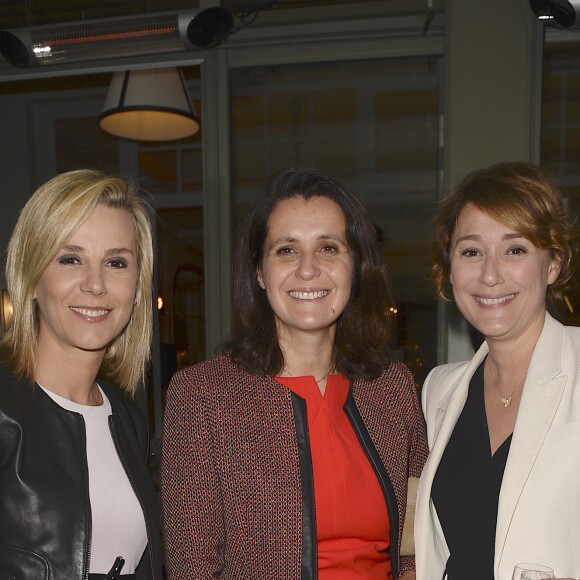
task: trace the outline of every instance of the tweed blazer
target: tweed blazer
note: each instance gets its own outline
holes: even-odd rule
[[[313,580],[317,577],[313,490],[304,401],[270,376],[251,374],[235,366],[228,355],[219,356],[177,373],[169,388],[165,417],[161,472],[161,483],[168,576],[172,580],[230,579],[275,580]],[[419,476],[427,454],[424,425],[411,374],[404,365],[394,362],[377,380],[353,380],[345,410],[383,486],[392,491],[385,495],[393,532],[392,560],[395,573],[415,568],[413,557],[399,557],[399,548],[405,514],[408,476]],[[307,449],[306,458],[299,449]]]
[[[519,562],[534,562],[552,567],[557,578],[580,578],[580,328],[563,326],[546,313],[544,327],[533,353],[523,391],[500,491],[496,529],[494,575],[496,580],[511,580],[514,565]],[[489,351],[485,342],[471,361],[440,366],[433,370],[427,378],[422,393],[431,453],[420,481],[417,500],[415,526],[417,569],[417,580],[441,580],[449,553],[431,496],[432,483],[442,455],[467,398],[471,378]]]

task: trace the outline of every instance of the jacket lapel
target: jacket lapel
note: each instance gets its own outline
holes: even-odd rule
[[[547,314],[544,327],[534,351],[524,386],[500,493],[496,531],[495,560],[496,576],[498,570],[510,524],[525,484],[554,418],[564,391],[567,377],[561,374],[560,364],[564,327]]]
[[[468,394],[470,381],[478,367],[487,355],[488,351],[487,344],[484,342],[465,369],[462,375],[458,378],[456,386],[448,390],[441,399],[438,404],[438,415],[436,419],[436,428],[434,436],[434,445],[430,453],[433,458],[432,464],[436,469],[459,417],[464,407]]]
[[[433,444],[419,482],[415,530],[417,544],[424,550],[425,557],[423,562],[418,563],[419,568],[425,565],[425,576],[421,572],[418,577],[429,577],[434,572],[430,568],[437,559],[445,561],[449,555],[448,549],[444,544],[440,545],[439,539],[444,543],[444,537],[433,505],[431,501],[431,486],[445,448],[466,402],[471,379],[475,371],[487,354],[488,350],[485,341],[472,359],[458,377],[457,370],[450,370],[448,377],[438,377],[438,381],[448,381],[449,385],[437,403],[437,416],[428,418],[434,422]],[[435,556],[436,552],[440,557]]]

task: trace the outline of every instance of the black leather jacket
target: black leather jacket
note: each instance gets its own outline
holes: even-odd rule
[[[26,381],[19,381],[6,368],[0,367],[0,580],[85,580],[88,576],[91,540],[91,511],[88,490],[88,474],[85,426],[81,415],[61,408],[41,388]],[[99,382],[111,402],[112,412],[109,423],[116,449],[144,512],[148,537],[148,546],[136,572],[138,580],[159,580],[161,576],[159,521],[156,496],[146,461],[148,439],[146,426],[130,402],[114,388]]]

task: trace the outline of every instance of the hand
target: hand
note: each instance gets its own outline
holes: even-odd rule
[[[399,577],[399,580],[416,580],[416,575],[414,571],[408,571],[403,574],[403,575]],[[567,580],[565,579],[560,579],[563,580]],[[574,579],[569,579],[572,580]]]

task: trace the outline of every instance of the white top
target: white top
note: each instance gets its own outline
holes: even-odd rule
[[[99,387],[103,400],[103,406],[86,406],[71,401],[41,387],[57,404],[67,410],[81,414],[84,419],[86,429],[87,455],[89,478],[89,492],[92,520],[91,546],[89,572],[96,574],[104,574],[108,573],[117,557],[121,556],[126,560],[120,574],[133,574],[147,545],[147,538],[145,521],[142,509],[125,472],[115,448],[108,422],[108,418],[112,413],[111,405],[103,390]]]

